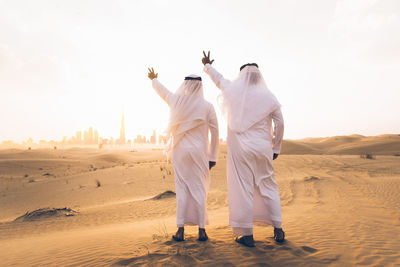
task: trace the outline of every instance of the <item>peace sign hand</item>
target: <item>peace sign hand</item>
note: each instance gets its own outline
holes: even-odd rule
[[[214,60],[210,60],[210,51],[208,51],[208,55],[207,56],[204,50],[203,53],[204,57],[202,58],[202,62],[205,66],[207,64],[211,64],[215,61]]]
[[[158,77],[158,73],[155,73],[154,69],[153,68],[149,69],[151,68],[148,68],[149,73],[148,74],[149,79],[153,80],[153,79]]]

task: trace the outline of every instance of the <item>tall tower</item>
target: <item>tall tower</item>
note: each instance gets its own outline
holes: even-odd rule
[[[94,130],[93,139],[93,144],[96,144],[96,146],[99,142],[99,135],[97,130]]]
[[[150,141],[152,144],[156,144],[156,132],[157,131],[153,130],[153,134],[150,139]]]
[[[124,116],[124,109],[122,112],[121,127],[120,132],[120,136],[119,141],[121,145],[125,144],[126,140],[125,135],[125,131]]]
[[[89,129],[88,136],[88,140],[89,138],[88,142],[89,144],[93,144],[93,127],[90,127]]]

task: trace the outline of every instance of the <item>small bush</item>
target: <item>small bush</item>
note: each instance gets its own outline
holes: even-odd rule
[[[365,154],[360,155],[360,158],[371,159],[376,159],[375,155],[374,155],[367,153]]]

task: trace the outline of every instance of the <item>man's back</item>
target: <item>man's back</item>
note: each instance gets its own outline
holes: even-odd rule
[[[197,127],[185,132],[185,134],[180,141],[179,147],[184,147],[191,150],[196,151],[200,153],[207,152],[209,140],[208,136],[208,132],[210,128],[214,128],[218,129],[218,125],[217,120],[215,113],[214,107],[210,103],[203,99],[203,101],[199,101],[197,108],[198,113],[203,117],[208,119]],[[181,125],[184,127],[184,124]],[[176,130],[179,131],[179,128]]]

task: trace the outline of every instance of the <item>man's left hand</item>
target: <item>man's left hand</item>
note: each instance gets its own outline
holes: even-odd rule
[[[280,154],[273,153],[273,160],[277,159],[279,155]]]
[[[149,79],[153,80],[153,79],[158,77],[158,73],[155,73],[154,69],[153,68],[149,69],[151,68],[148,68],[149,73],[148,74]]]
[[[210,169],[216,165],[216,162],[212,161],[209,161],[209,170],[212,170]]]

